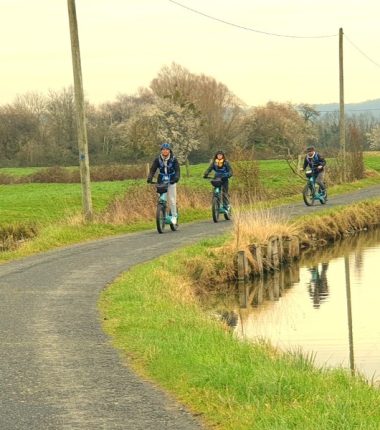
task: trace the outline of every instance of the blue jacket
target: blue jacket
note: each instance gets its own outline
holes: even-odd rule
[[[315,152],[314,157],[310,158],[306,156],[304,160],[303,169],[305,169],[308,167],[310,167],[313,173],[317,175],[319,173],[323,170],[325,165],[326,165],[326,161],[325,160],[319,153]],[[318,166],[322,166],[322,169],[318,169]]]
[[[152,163],[148,177],[151,180],[158,169],[159,173],[157,180],[158,183],[162,183],[165,176],[168,176],[170,183],[175,183],[179,181],[180,177],[180,167],[177,158],[173,154],[170,150],[170,156],[166,166],[160,154]]]
[[[218,178],[218,177],[222,178],[226,180],[233,175],[232,168],[230,164],[227,160],[224,160],[222,167],[219,167],[217,163],[216,163],[214,158],[214,162],[213,160],[210,165],[207,169],[204,174],[206,176],[213,170],[215,173],[215,177]]]

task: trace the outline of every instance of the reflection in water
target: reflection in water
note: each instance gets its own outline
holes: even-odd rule
[[[237,313],[234,311],[222,311],[220,314],[220,316],[221,320],[225,322],[228,326],[234,328],[237,326],[239,317]]]
[[[346,285],[347,307],[347,315],[349,334],[349,347],[350,355],[349,353],[350,361],[350,366],[351,372],[353,375],[355,371],[354,356],[353,330],[352,319],[352,312],[351,289],[350,273],[349,266],[349,257],[345,255],[344,259],[345,265],[345,277]]]
[[[321,303],[326,299],[329,293],[328,290],[327,273],[328,267],[328,263],[322,263],[320,272],[319,270],[319,265],[314,266],[308,270],[311,272],[311,279],[309,285],[309,289],[308,287],[310,297],[312,300],[314,308],[319,308]]]
[[[364,233],[336,244],[319,252],[304,254],[300,261],[282,271],[249,284],[239,284],[237,294],[214,297],[204,301],[204,305],[209,308],[218,308],[218,312],[239,337],[250,339],[266,338],[281,349],[302,349],[307,355],[314,354],[316,365],[337,366],[344,366],[354,371],[354,367],[369,380],[380,380],[380,314],[377,309],[380,298],[380,290],[378,286],[378,267],[380,259],[380,230],[368,233]],[[356,343],[354,358],[354,339]]]

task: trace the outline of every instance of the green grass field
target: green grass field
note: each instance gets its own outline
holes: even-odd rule
[[[6,225],[23,225],[38,224],[38,237],[23,245],[21,250],[0,253],[0,261],[46,250],[54,247],[115,234],[154,228],[154,219],[142,219],[133,223],[122,225],[91,223],[86,225],[72,222],[73,217],[79,218],[82,211],[82,196],[80,184],[38,183],[11,185],[0,185],[0,227]],[[300,200],[299,194],[304,183],[301,179],[293,174],[284,160],[265,160],[259,162],[260,180],[272,200],[265,203],[273,205]],[[145,179],[135,180],[96,182],[91,183],[93,208],[95,214],[99,214],[115,197],[124,195],[130,186],[145,185]],[[179,187],[183,184],[195,189],[211,189],[209,181],[203,179],[203,174],[209,163],[190,165],[190,177],[186,176],[186,169],[182,167],[182,177]],[[339,185],[330,189],[330,196],[336,194],[380,183],[380,175],[373,176],[351,184]],[[209,217],[209,210],[194,207],[182,215],[182,223]],[[380,172],[380,154],[365,154],[365,164],[367,168]],[[0,169],[0,173],[7,173],[16,176],[22,176],[38,170],[40,168]],[[233,194],[237,181],[236,177],[231,179],[231,193]]]
[[[31,183],[30,184],[0,185],[0,224],[18,222],[37,222],[44,225],[61,220],[68,216],[81,212],[82,201],[80,184],[59,184]],[[284,161],[260,161],[260,169],[264,185],[269,188],[278,190],[283,187],[296,184],[301,186],[302,181],[293,175]],[[96,182],[91,183],[92,198],[94,210],[100,212],[116,196],[125,193],[130,185],[144,184],[146,180],[126,180],[124,181]],[[185,168],[182,169],[182,176],[181,183],[195,188],[212,189],[208,181],[203,179],[203,173],[209,164],[206,163],[190,166],[190,177],[187,177]],[[7,168],[0,171],[17,177],[23,176],[38,170],[40,168]]]
[[[374,171],[380,172],[380,152],[368,152],[364,154],[364,161],[366,168],[376,170]]]
[[[55,222],[69,216],[81,211],[82,201],[81,184],[35,184],[4,185],[0,186],[0,223],[27,222],[36,222],[44,225]],[[131,182],[127,181],[123,182],[96,182],[91,185],[94,210],[98,211],[104,208],[114,196],[119,195],[125,192]]]

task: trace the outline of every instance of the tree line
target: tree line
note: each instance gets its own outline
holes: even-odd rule
[[[309,104],[296,105],[271,101],[264,106],[250,107],[232,93],[227,86],[204,74],[195,74],[180,65],[174,63],[162,68],[147,88],[142,88],[134,95],[121,94],[113,101],[96,106],[87,101],[86,110],[90,163],[99,165],[113,163],[132,163],[148,161],[157,152],[160,141],[171,142],[180,161],[201,162],[209,160],[211,154],[218,149],[225,149],[231,156],[250,157],[254,153],[256,158],[276,158],[291,157],[302,152],[307,144],[316,144],[320,149],[332,154],[339,151],[339,113],[320,114]],[[29,93],[16,97],[13,103],[0,106],[0,166],[28,166],[77,165],[78,154],[75,118],[74,92],[72,88],[65,88],[60,91],[49,91],[47,95]],[[369,114],[362,114],[347,117],[347,148],[380,149],[380,121]]]

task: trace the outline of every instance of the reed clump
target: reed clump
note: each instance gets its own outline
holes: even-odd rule
[[[278,212],[263,209],[263,210],[248,211],[238,206],[233,213],[233,231],[230,239],[222,246],[206,249],[204,254],[190,258],[184,263],[187,271],[194,282],[195,288],[199,291],[206,290],[212,288],[214,292],[220,288],[226,288],[223,284],[236,281],[236,259],[237,251],[242,250],[246,251],[246,256],[250,260],[250,264],[254,267],[256,263],[253,258],[249,248],[253,243],[266,244],[271,236],[277,236],[285,238],[299,234],[295,225],[288,221]]]
[[[21,224],[8,224],[6,225],[0,225],[0,251],[7,251],[16,249],[19,244],[26,240],[37,236],[38,232],[37,226],[33,224],[29,225]]]
[[[278,210],[263,209],[257,210],[251,208],[251,210],[243,210],[238,208],[234,213],[233,226],[233,239],[234,247],[236,250],[241,250],[254,243],[262,244],[267,243],[269,238],[273,236],[288,237],[299,234],[298,227],[293,222],[287,219],[285,215]]]

